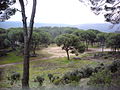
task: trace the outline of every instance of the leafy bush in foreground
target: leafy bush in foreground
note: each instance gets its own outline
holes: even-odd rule
[[[39,86],[42,86],[44,79],[43,77],[39,76],[38,75],[34,81],[39,83]]]
[[[10,84],[12,85],[18,81],[19,79],[20,81],[20,73],[16,72],[12,72],[10,76],[6,77],[9,78],[7,79],[11,81]]]
[[[119,70],[120,68],[120,60],[116,60],[111,63],[113,64],[108,65],[107,68],[109,70],[113,73]]]
[[[101,85],[105,86],[106,85],[119,86],[120,84],[120,60],[116,60],[114,61],[110,64],[106,66],[103,66],[103,65],[99,67],[98,65],[95,69],[97,68],[98,69],[97,72],[96,72],[90,77],[90,81],[87,83],[90,85]]]
[[[90,81],[87,83],[90,85],[96,85],[94,86],[99,85],[105,85],[103,86],[108,85],[110,85],[112,80],[112,75],[110,71],[106,70],[103,70],[97,73],[95,73],[90,77]]]

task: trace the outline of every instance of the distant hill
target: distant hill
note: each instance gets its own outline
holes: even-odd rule
[[[13,21],[7,21],[5,22],[0,22],[0,27],[2,28],[9,29],[7,28],[18,27],[22,27],[22,22],[18,22],[17,20],[17,22]],[[35,23],[35,27],[47,27],[45,26],[50,27],[56,27],[54,26],[59,27],[67,27],[71,25],[65,24],[56,24],[42,23]]]
[[[120,31],[118,29],[119,25],[114,25],[114,28],[112,24],[108,23],[97,23],[95,24],[84,24],[76,25],[73,27],[77,27],[77,28],[86,30],[91,29],[99,30],[103,32],[111,32]]]
[[[108,23],[98,23],[94,24],[96,23],[90,24],[85,24],[75,25],[61,24],[56,24],[42,23],[35,23],[35,27],[47,27],[45,26],[50,27],[48,26],[52,27],[56,27],[54,26],[59,27],[77,27],[77,28],[86,30],[91,29],[99,30],[103,32],[111,32],[120,31],[119,29],[118,31],[118,26],[120,25],[115,25],[114,28],[111,28],[112,24]],[[6,29],[14,27],[22,27],[22,23],[21,22],[7,21],[5,22],[0,22],[0,28],[5,28]]]

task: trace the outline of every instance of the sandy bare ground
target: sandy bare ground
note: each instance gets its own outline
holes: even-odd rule
[[[45,58],[31,60],[30,62],[38,61],[39,60],[43,60],[55,58],[66,57],[66,53],[65,50],[62,50],[61,47],[53,46],[55,47],[49,47],[42,50],[42,51],[47,53],[52,55],[49,57],[43,57]],[[89,53],[98,52],[102,50],[98,48],[89,48],[89,50],[82,54]],[[16,63],[12,63],[8,64],[0,65],[0,67],[12,66],[13,65],[21,64],[24,62],[18,62]],[[112,49],[104,49],[104,51],[109,51]],[[70,53],[70,56],[75,56],[75,55]]]
[[[62,50],[61,47],[60,47],[54,46],[56,47],[49,47],[43,50],[45,52],[49,52],[47,53],[52,54],[51,58],[57,58],[62,57],[66,57],[66,53],[65,50]],[[86,53],[90,53],[103,51],[99,48],[88,48],[90,49],[82,54]],[[111,51],[111,49],[104,49],[104,51]],[[70,53],[69,52],[70,56],[76,56],[74,54]]]
[[[61,47],[54,46],[56,47],[49,47],[43,50],[43,51],[48,53],[52,55],[50,58],[54,58],[65,57],[66,55],[66,54],[65,50],[62,50]],[[70,52],[70,56],[73,56],[75,54],[71,54]]]

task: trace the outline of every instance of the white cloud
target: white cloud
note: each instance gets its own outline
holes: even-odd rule
[[[58,23],[69,24],[73,24],[90,23],[95,23],[104,22],[104,18],[102,14],[102,16],[97,16],[93,14],[95,13],[93,13],[86,7],[79,2],[79,0],[37,0],[38,4],[37,2],[37,11],[36,13],[35,22],[46,23]],[[26,13],[28,16],[28,20],[30,17],[31,8],[32,4],[32,0],[31,1],[30,3],[30,0],[28,0],[28,4],[26,8]],[[11,18],[10,21],[21,21],[21,15],[18,11],[16,14],[16,15]],[[19,3],[18,4],[17,2],[16,7],[20,8]]]

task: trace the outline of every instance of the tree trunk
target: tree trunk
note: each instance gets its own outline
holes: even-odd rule
[[[104,46],[102,46],[102,54],[104,51]]]
[[[29,54],[30,50],[29,52],[29,43],[26,41],[24,44],[24,60],[23,69],[23,73],[22,86],[24,88],[29,88],[29,56],[30,58]]]
[[[104,51],[104,42],[102,42],[101,44],[102,50],[102,54]]]
[[[22,88],[28,88],[29,86],[29,49],[28,36],[27,22],[27,18],[25,12],[24,1],[23,0],[19,0],[21,7],[22,14],[22,18],[24,33],[24,58],[23,69],[23,73],[22,84]]]
[[[67,59],[70,60],[69,53],[67,49],[66,51],[67,55]]]
[[[29,59],[30,55],[29,57],[30,49],[30,41],[32,36],[33,28],[34,20],[36,9],[36,2],[37,4],[36,0],[33,0],[33,5],[31,17],[29,28],[29,29],[28,31],[27,24],[27,18],[25,12],[24,1],[23,0],[19,0],[21,8],[22,18],[24,33],[24,58],[23,71],[22,86],[23,89],[28,88],[29,88]]]
[[[36,53],[36,51],[35,53],[37,45],[36,43],[33,47],[33,55],[37,54]]]
[[[86,50],[88,50],[88,45],[89,45],[87,40],[86,43]]]

